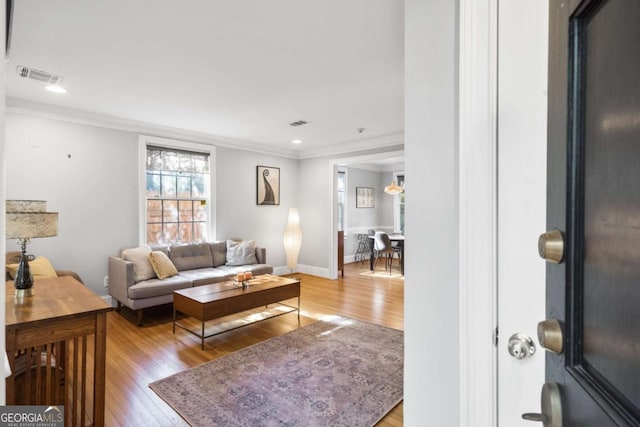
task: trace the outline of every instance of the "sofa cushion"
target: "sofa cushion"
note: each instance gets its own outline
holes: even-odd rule
[[[213,259],[213,266],[216,267],[226,264],[226,241],[218,241],[210,243],[211,250]]]
[[[257,264],[256,253],[256,242],[253,240],[247,240],[239,242],[232,240],[227,240],[226,266],[235,266]]]
[[[198,286],[231,280],[233,273],[224,270],[221,268],[207,268],[183,271],[179,272],[179,275],[188,279],[192,282],[194,286]]]
[[[149,257],[151,250],[150,246],[146,245],[138,246],[140,247],[127,249],[122,251],[122,258],[126,261],[132,262],[134,267],[134,281],[137,282],[154,278],[156,277],[150,262]]]
[[[255,276],[266,274],[273,274],[273,266],[266,264],[251,264],[253,265],[235,266],[223,266],[216,268],[224,274],[230,277],[234,277],[239,273],[250,271]]]
[[[149,256],[152,267],[155,273],[159,279],[162,279],[174,276],[179,273],[176,268],[169,258],[164,252],[160,251],[152,251]]]
[[[147,298],[170,294],[175,290],[177,290],[192,287],[192,282],[188,279],[179,275],[177,275],[172,277],[163,279],[152,279],[136,283],[128,288],[128,297],[131,299],[138,299]]]
[[[202,268],[213,267],[213,259],[211,253],[210,245],[207,243],[202,243],[198,244],[194,244],[171,246],[170,251],[170,258],[177,269],[179,271],[189,270]]]

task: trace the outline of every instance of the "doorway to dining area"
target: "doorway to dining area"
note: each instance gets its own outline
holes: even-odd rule
[[[333,243],[331,247],[331,277],[336,278],[346,263],[358,262],[362,267],[363,273],[380,274],[385,271],[385,264],[382,260],[375,264],[371,258],[375,246],[372,238],[376,232],[383,232],[392,238],[394,247],[402,243],[399,238],[404,235],[405,192],[404,154],[402,150],[334,160],[331,165],[332,183],[332,227]],[[386,273],[402,278],[402,272],[399,249],[393,254],[394,260],[390,269],[386,269]]]

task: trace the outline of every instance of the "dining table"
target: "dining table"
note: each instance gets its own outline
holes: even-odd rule
[[[404,275],[404,246],[405,236],[402,234],[398,234],[394,233],[388,235],[391,242],[396,242],[400,248],[400,262],[401,274]],[[370,252],[369,262],[371,271],[375,270],[374,269],[375,253],[375,236],[372,235],[368,236],[369,240]]]

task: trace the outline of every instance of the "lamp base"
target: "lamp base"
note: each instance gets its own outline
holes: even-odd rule
[[[16,289],[16,296],[19,294],[23,297],[34,295],[31,290],[34,284],[34,280],[31,274],[28,261],[34,258],[30,255],[26,255],[26,246],[30,239],[19,239],[18,241],[21,246],[22,251],[18,269],[14,281],[14,285]]]
[[[34,295],[34,292],[32,288],[27,288],[29,289],[16,289],[15,291],[14,298],[17,299],[21,299],[26,297],[30,297]]]

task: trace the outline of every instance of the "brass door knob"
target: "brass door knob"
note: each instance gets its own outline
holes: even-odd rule
[[[537,329],[539,343],[544,348],[554,353],[559,354],[563,352],[563,334],[562,327],[559,321],[555,319],[550,319],[539,322]]]
[[[564,255],[564,238],[562,232],[559,230],[555,229],[540,235],[538,241],[538,250],[540,257],[549,262],[556,263],[562,262]]]

